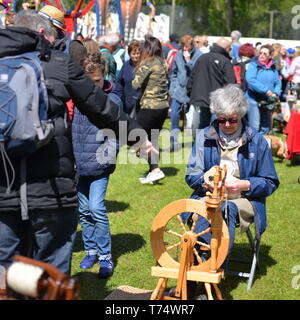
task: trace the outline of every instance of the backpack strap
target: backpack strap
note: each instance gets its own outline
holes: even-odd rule
[[[102,48],[101,47],[100,52],[111,52],[106,48]]]
[[[167,43],[167,46],[172,50],[173,49],[177,49],[169,43]]]
[[[71,53],[69,52],[70,50],[69,51],[70,45],[72,40],[70,39],[66,39],[65,42],[65,47],[63,51],[62,52],[67,54]]]
[[[7,184],[7,188],[6,193],[9,194],[12,186],[14,182],[15,178],[15,171],[13,166],[9,158],[5,149],[4,142],[5,141],[0,141],[0,151],[3,164],[4,168],[5,175]],[[7,164],[10,166],[12,173],[12,178],[10,183],[9,178]]]
[[[25,220],[29,220],[28,210],[27,193],[27,184],[26,180],[27,172],[27,161],[26,157],[22,157],[20,163],[20,197],[21,213],[21,217],[23,221]]]

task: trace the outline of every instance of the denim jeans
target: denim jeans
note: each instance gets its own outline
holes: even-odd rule
[[[182,104],[178,101],[176,99],[172,98],[170,107],[171,109],[171,132],[170,141],[171,145],[175,145],[178,144],[178,135],[180,131],[179,128],[180,115],[181,111],[181,106]]]
[[[238,210],[237,206],[232,202],[228,201],[227,204],[227,210],[225,205],[223,206],[222,211],[222,215],[227,225],[229,233],[229,241],[230,239],[229,249],[227,257],[222,266],[222,268],[226,268],[228,263],[231,250],[234,242],[235,236],[235,232],[236,226],[239,221],[239,217]],[[195,225],[194,232],[199,233],[205,230],[210,227],[208,220],[201,216],[199,216],[197,221]],[[198,240],[203,242],[209,244],[211,240],[211,234],[210,232],[198,237]],[[185,212],[181,216],[184,223],[187,220],[188,216]]]
[[[79,177],[77,188],[79,204],[79,220],[82,227],[82,236],[85,252],[91,255],[98,255],[99,260],[111,259],[111,238],[109,221],[105,204],[105,198],[109,179],[109,175],[105,175],[98,177]]]
[[[267,135],[271,129],[272,124],[271,123],[271,111],[265,108],[262,108],[258,106],[258,102],[247,95],[246,95],[249,105],[247,116],[248,118],[248,123],[250,127],[252,127],[264,135]]]
[[[230,251],[233,245],[235,237],[235,230],[236,226],[239,221],[239,217],[238,210],[237,206],[232,202],[228,201],[227,204],[227,213],[226,210],[226,206],[224,205],[222,209],[222,212],[223,218],[227,224],[228,229],[229,233],[230,242],[229,251]],[[196,223],[195,229],[195,233],[198,233],[208,228],[210,226],[209,225],[208,221],[201,216],[199,216],[199,218]],[[211,237],[211,233],[206,233],[208,234],[203,235],[201,240],[205,240],[203,241],[210,244]]]
[[[76,209],[67,208],[69,209],[41,210],[37,210],[29,211],[29,220],[21,221],[21,212],[9,212],[0,214],[0,264],[6,268],[13,262],[14,255],[21,255],[53,265],[59,269],[62,273],[70,274],[72,254],[77,230],[77,218]]]

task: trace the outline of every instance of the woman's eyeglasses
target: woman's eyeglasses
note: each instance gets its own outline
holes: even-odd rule
[[[269,55],[269,53],[265,52],[261,52],[258,54],[263,55]]]
[[[225,124],[227,122],[231,123],[229,124],[234,124],[238,123],[239,119],[237,118],[227,118],[229,119],[223,118],[218,118],[217,120],[219,124]]]

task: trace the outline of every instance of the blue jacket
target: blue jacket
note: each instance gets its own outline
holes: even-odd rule
[[[74,115],[72,123],[72,140],[77,172],[78,176],[100,176],[106,174],[111,174],[115,169],[116,160],[119,149],[119,144],[117,140],[113,138],[108,138],[104,130],[99,129],[91,123],[85,115],[81,114],[76,107],[74,110]],[[118,96],[111,92],[113,87],[111,82],[105,80],[103,90],[107,93],[109,98],[121,108],[122,108],[122,103]]]
[[[182,49],[178,51],[173,62],[171,71],[170,76],[170,87],[169,92],[171,97],[176,99],[179,103],[189,103],[189,98],[187,95],[187,83],[191,72],[197,60],[202,54],[200,50],[193,48],[191,52],[191,60],[187,64],[183,56],[183,51]]]
[[[115,88],[115,93],[122,99],[124,106],[124,111],[129,114],[134,107],[135,107],[137,100],[139,96],[139,90],[136,90],[132,88],[132,81],[134,78],[134,65],[131,59],[124,63],[120,71]]]
[[[268,97],[266,96],[266,92],[270,90],[278,96],[280,96],[281,92],[281,81],[278,72],[275,67],[276,62],[274,59],[270,68],[263,65],[258,61],[258,57],[255,57],[248,65],[248,67],[245,76],[247,84],[247,89],[246,94],[254,99],[254,100],[259,101],[263,100],[267,101]]]
[[[279,186],[279,181],[275,169],[272,156],[271,151],[265,138],[253,128],[247,126],[243,135],[243,142],[238,151],[238,161],[240,173],[240,179],[249,180],[251,185],[249,191],[242,194],[252,203],[255,213],[254,219],[256,219],[259,235],[265,231],[267,225],[266,212],[266,197],[271,195]],[[204,196],[207,190],[204,186],[204,173],[210,169],[213,165],[220,165],[220,154],[217,141],[218,137],[218,126],[215,120],[212,125],[200,131],[193,146],[191,155],[188,162],[186,176],[186,182],[191,188],[195,190],[192,197],[195,198],[195,195]]]

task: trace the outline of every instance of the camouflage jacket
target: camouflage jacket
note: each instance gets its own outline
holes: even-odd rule
[[[140,107],[148,109],[160,109],[164,108],[169,107],[168,94],[168,68],[165,60],[161,61],[163,60],[156,58],[152,60],[147,60],[143,61],[135,72],[134,78],[132,84],[133,89],[142,91],[142,95],[140,101]]]

